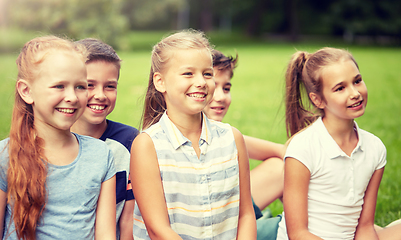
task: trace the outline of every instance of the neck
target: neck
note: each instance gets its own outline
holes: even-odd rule
[[[167,112],[168,117],[186,138],[191,139],[196,136],[198,140],[200,137],[201,132],[202,128],[202,113],[197,114],[193,115],[189,115],[179,114],[180,115],[174,114],[169,114],[169,112]]]
[[[35,122],[34,124],[38,136],[44,140],[44,154],[48,162],[55,165],[61,165],[59,166],[70,164],[77,156],[79,151],[79,147],[78,142],[76,138],[70,131],[70,129],[62,130],[53,127],[47,124],[44,124],[40,122]]]
[[[91,124],[85,121],[78,119],[78,121],[71,127],[71,131],[76,133],[82,135],[90,136],[98,139],[101,137],[107,128],[107,122],[105,119],[102,123],[98,124]]]
[[[341,120],[325,117],[324,116],[322,120],[325,126],[329,133],[338,145],[349,157],[353,150],[356,146],[358,142],[358,137],[357,133],[354,129],[354,121],[353,119],[349,120]]]

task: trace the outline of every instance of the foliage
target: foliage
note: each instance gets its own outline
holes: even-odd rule
[[[166,0],[162,1],[158,0],[149,0],[145,1],[141,0],[132,0],[124,2],[124,7],[121,12],[128,18],[131,29],[175,29],[175,16],[178,11],[183,8],[186,3],[186,0]]]
[[[120,14],[123,0],[94,0],[90,1],[68,0],[59,1],[57,0],[14,0],[9,2],[9,21],[11,25],[22,28],[26,30],[33,30],[42,31],[54,34],[65,35],[71,38],[76,39],[91,37],[97,37],[114,46],[117,36],[125,31],[127,26],[127,21],[125,16]]]
[[[0,0],[6,10],[0,9],[0,26],[19,27],[26,30],[57,34],[64,34],[72,38],[97,37],[117,47],[118,40],[126,30],[174,30],[187,27],[208,31],[212,30],[239,31],[250,36],[262,36],[266,34],[292,35],[293,41],[303,34],[344,36],[350,43],[358,36],[374,36],[373,41],[389,44],[401,44],[401,1],[387,0],[339,0],[335,1],[293,0],[201,0],[94,0],[90,1],[68,0]]]

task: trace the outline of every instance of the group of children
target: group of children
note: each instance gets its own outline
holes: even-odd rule
[[[135,128],[106,119],[115,107],[121,60],[110,46],[96,39],[86,39],[76,42],[52,36],[36,38],[26,43],[17,59],[18,73],[11,127],[9,138],[0,141],[0,229],[5,239],[250,239],[400,239],[401,224],[381,229],[373,224],[378,189],[386,162],[386,150],[380,139],[358,127],[354,119],[363,115],[367,101],[367,90],[355,60],[348,51],[326,47],[314,53],[295,52],[288,66],[286,76],[286,120],[289,139],[287,146],[242,135],[236,128],[221,122],[231,103],[231,80],[238,58],[228,57],[213,49],[201,31],[185,30],[166,37],[153,47],[151,58],[151,68],[142,117],[141,133]],[[276,217],[256,219],[262,216],[261,210],[276,199],[283,200],[284,213]],[[259,166],[249,171],[249,157],[263,161]]]

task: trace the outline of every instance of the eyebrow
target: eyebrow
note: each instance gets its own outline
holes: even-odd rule
[[[338,86],[343,84],[345,82],[343,81],[336,84],[336,85],[332,87],[332,91],[333,90]],[[354,80],[355,80],[362,77],[360,73],[356,75],[353,79]]]

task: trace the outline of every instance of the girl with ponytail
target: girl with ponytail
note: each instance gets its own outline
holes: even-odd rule
[[[294,54],[288,66],[286,74],[286,118],[287,134],[290,138],[285,157],[284,188],[284,214],[279,226],[277,239],[380,239],[391,239],[400,237],[400,225],[375,231],[374,219],[377,195],[386,162],[386,149],[381,140],[372,134],[359,128],[354,119],[363,115],[367,104],[367,89],[355,60],[351,54],[344,50],[332,48],[323,48],[314,53],[298,52]]]
[[[113,159],[107,146],[101,141],[71,133],[70,128],[83,112],[86,106],[88,96],[85,64],[86,54],[84,48],[67,40],[52,36],[36,38],[26,43],[17,58],[18,76],[9,138],[0,141],[0,231],[4,239],[89,239],[98,238],[115,239],[115,172]]]

